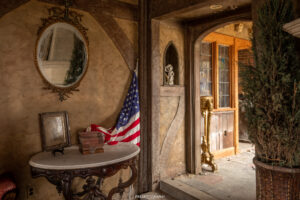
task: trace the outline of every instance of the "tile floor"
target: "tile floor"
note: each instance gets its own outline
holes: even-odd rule
[[[224,158],[216,160],[218,167],[217,173],[205,172],[201,175],[184,175],[174,178],[183,183],[193,187],[206,193],[220,200],[256,200],[255,167],[252,161],[254,154],[254,148],[251,144],[245,143],[240,143],[240,149],[241,153],[237,155]]]

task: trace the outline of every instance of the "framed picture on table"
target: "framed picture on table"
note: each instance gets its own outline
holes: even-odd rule
[[[51,151],[55,154],[56,151],[63,153],[64,146],[65,147],[67,147],[71,145],[70,139],[69,126],[68,115],[66,111],[62,111],[64,112],[54,112],[40,113],[39,116],[40,120],[40,124],[42,143],[42,147],[43,151]]]

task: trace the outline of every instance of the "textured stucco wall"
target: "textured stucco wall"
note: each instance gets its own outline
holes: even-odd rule
[[[47,8],[51,5],[32,0],[0,18],[0,132],[0,173],[4,171],[11,171],[16,176],[18,186],[20,190],[19,199],[26,199],[25,188],[32,185],[35,195],[30,199],[57,199],[64,199],[57,194],[55,187],[44,178],[32,179],[28,163],[29,157],[41,150],[41,142],[38,118],[38,113],[45,112],[68,111],[71,130],[71,140],[73,144],[77,142],[77,132],[92,123],[100,124],[106,127],[113,126],[123,103],[131,78],[130,72],[118,50],[96,20],[87,13],[83,12],[83,25],[88,28],[89,48],[89,67],[86,74],[79,87],[80,91],[73,94],[67,101],[59,102],[57,94],[42,89],[44,85],[34,63],[34,53],[37,36],[37,31],[41,23],[40,19],[48,16]],[[136,27],[130,21],[122,20],[122,27],[126,29],[125,33],[131,38],[136,37]],[[104,182],[104,190],[106,191],[113,185],[117,184],[120,174]],[[128,175],[129,171],[122,171],[124,180]],[[132,39],[134,43],[137,41]]]
[[[131,21],[123,19],[119,19],[115,18],[118,24],[122,29],[127,36],[131,43],[132,43],[135,50],[137,53],[138,47],[138,22],[134,21]]]
[[[160,173],[160,177],[163,179],[168,178],[172,178],[178,175],[185,173],[185,136],[184,121],[179,128],[176,133],[173,133],[173,136],[177,139],[173,140],[175,141],[171,146],[169,150],[169,154],[166,161],[161,160],[161,165],[164,161],[166,164],[161,166]],[[177,112],[178,107],[179,103],[179,97],[161,97],[160,100],[160,149],[162,148],[162,144],[173,121]]]
[[[237,24],[233,24],[225,25],[225,26],[218,29],[213,32],[215,32],[227,35],[238,38],[249,40],[251,40],[252,36],[252,22],[242,22],[238,24],[243,24],[243,28],[242,28],[241,32],[239,32],[235,30],[235,25]]]
[[[184,86],[184,34],[183,30],[178,25],[166,22],[162,22],[160,25],[160,53],[161,57],[160,70],[160,82],[163,86],[163,72],[164,56],[165,50],[168,44],[172,41],[176,49],[178,54],[179,64],[179,85]],[[184,120],[182,120],[182,123],[176,133],[172,133],[176,138],[174,142],[169,150],[168,161],[161,161],[161,163],[165,162],[166,166],[161,167],[160,172],[161,179],[174,177],[185,172],[185,127]],[[162,145],[164,140],[171,125],[177,113],[179,104],[179,96],[174,96],[170,97],[160,96],[160,132],[159,136],[160,144],[160,149],[162,149]]]

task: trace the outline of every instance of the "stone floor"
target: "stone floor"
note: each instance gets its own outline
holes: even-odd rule
[[[191,175],[191,174],[179,176],[171,181],[176,181],[177,186],[184,188],[182,191],[187,193],[187,186],[193,191],[199,191],[203,192],[208,195],[213,199],[220,200],[255,200],[256,196],[255,173],[255,167],[252,162],[254,155],[254,148],[251,144],[245,143],[240,143],[240,154],[216,160],[218,166],[218,170],[216,173],[206,172],[200,175]],[[194,197],[190,199],[204,199],[202,198],[198,198],[194,192]]]

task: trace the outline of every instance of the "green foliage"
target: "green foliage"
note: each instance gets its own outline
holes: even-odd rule
[[[66,85],[76,82],[77,79],[81,76],[84,69],[85,63],[85,51],[84,44],[81,40],[77,38],[75,34],[74,35],[74,48],[72,54],[72,58],[70,66],[70,68],[67,73],[64,83]]]
[[[282,27],[284,24],[293,20],[293,10],[291,0],[269,0],[258,10],[258,18],[254,25],[255,33],[252,41],[255,62],[255,66],[245,66],[241,67],[242,86],[244,91],[249,134],[250,139],[256,146],[257,157],[262,161],[270,164],[288,167],[300,167],[300,81],[299,58],[296,52],[294,37],[284,31]]]

